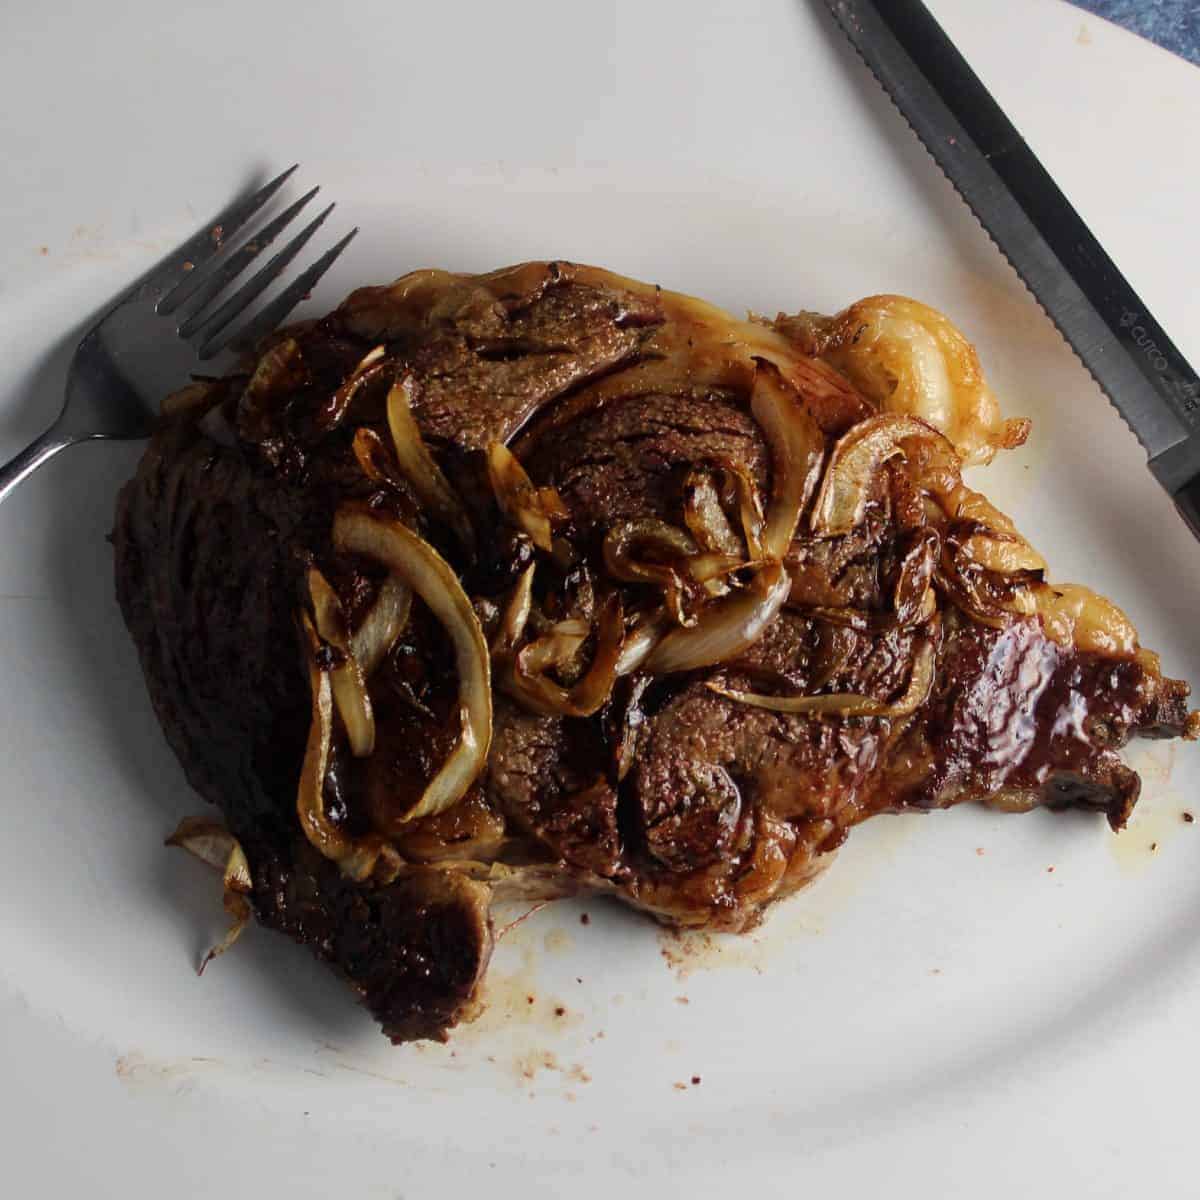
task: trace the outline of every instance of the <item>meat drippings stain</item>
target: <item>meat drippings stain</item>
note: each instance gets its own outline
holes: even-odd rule
[[[660,945],[660,955],[677,980],[683,981],[697,970],[712,970],[720,968],[736,968],[750,970],[757,974],[763,974],[769,953],[761,936],[754,934],[733,935],[694,931],[660,930],[658,934]]]
[[[1107,841],[1112,859],[1123,877],[1136,877],[1152,867],[1158,858],[1170,855],[1172,848],[1170,844],[1186,827],[1187,819],[1180,819],[1183,798],[1170,784],[1174,756],[1170,745],[1155,744],[1148,747],[1137,747],[1130,756],[1131,763],[1149,782],[1144,788],[1138,804],[1126,828]]]
[[[561,1070],[557,1057],[553,1052],[545,1051],[532,1051],[518,1057],[516,1061],[519,1072],[524,1079],[531,1080],[535,1078],[539,1071],[547,1070],[556,1072]]]
[[[560,927],[556,927],[546,932],[543,942],[545,951],[550,954],[569,952],[574,948],[573,939],[566,929]]]

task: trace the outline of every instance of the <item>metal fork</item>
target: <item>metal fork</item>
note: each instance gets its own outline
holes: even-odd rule
[[[63,408],[51,428],[0,469],[0,502],[34,470],[67,446],[90,439],[142,439],[151,433],[161,399],[203,365],[206,373],[218,374],[233,365],[237,351],[250,346],[277,327],[314,286],[359,230],[355,228],[303,271],[281,293],[240,326],[235,320],[289,265],[335,207],[331,203],[231,295],[221,300],[229,285],[285,229],[319,190],[315,187],[233,250],[226,247],[298,168],[294,165],[250,196],[233,203],[123,297],[83,336],[70,361]]]

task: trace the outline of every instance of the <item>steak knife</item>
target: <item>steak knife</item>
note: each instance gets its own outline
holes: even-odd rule
[[[1195,534],[1200,539],[1200,378],[1153,316],[927,8],[917,0],[825,0],[842,29],[930,153],[1146,449],[1150,469]]]

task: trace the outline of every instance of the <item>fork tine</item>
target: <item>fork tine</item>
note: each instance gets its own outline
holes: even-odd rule
[[[210,314],[196,313],[178,329],[179,335],[186,338],[199,333],[207,346],[211,345],[218,334],[279,276],[321,225],[336,205],[330,204],[235,292]]]
[[[155,312],[160,315],[169,315],[186,302],[195,302],[197,313],[210,302],[265,249],[319,191],[319,187],[314,187],[240,247],[226,261],[211,272],[190,272],[157,304]]]
[[[226,238],[231,236],[270,199],[298,168],[299,164],[295,164],[250,196],[235,202],[184,244],[148,281],[148,286],[155,288],[168,288],[183,278],[195,267],[206,261],[219,251]]]
[[[215,342],[210,340],[201,347],[199,354],[201,360],[210,357],[226,347],[249,348],[277,327],[316,284],[358,233],[357,226],[304,271],[282,292],[247,323],[240,331]]]

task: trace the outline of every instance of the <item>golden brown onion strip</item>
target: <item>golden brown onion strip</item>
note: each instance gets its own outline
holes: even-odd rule
[[[332,740],[333,718],[333,694],[329,675],[317,665],[316,656],[320,646],[320,640],[308,614],[301,611],[300,620],[308,652],[308,670],[311,694],[311,723],[297,793],[297,814],[301,828],[309,842],[326,857],[336,861],[345,857],[352,848],[350,840],[328,820],[324,805],[324,786]]]
[[[988,463],[997,449],[1020,445],[1028,435],[1029,421],[1021,419],[1003,420],[996,400],[985,380],[974,347],[942,313],[905,296],[877,295],[860,300],[815,332],[821,355],[842,371],[866,395],[887,412],[919,417],[947,436],[967,466]]]
[[[378,344],[364,356],[319,411],[317,421],[320,428],[327,432],[337,427],[344,419],[358,392],[365,383],[382,372],[385,367],[386,347]]]
[[[532,607],[532,590],[536,567],[536,563],[530,563],[522,573],[509,596],[491,647],[491,654],[498,655],[514,650],[523,635]]]
[[[803,510],[817,485],[824,456],[824,435],[798,394],[786,385],[775,367],[763,362],[758,365],[751,400],[751,412],[765,435],[772,457],[772,497],[761,539],[762,553],[767,557],[782,559],[791,543]]]
[[[731,470],[731,476],[738,495],[740,516],[749,559],[756,561],[764,556],[763,539],[765,520],[757,489],[745,470],[738,468]]]
[[[405,820],[411,820],[444,811],[458,802],[478,777],[486,762],[492,734],[492,703],[489,653],[479,620],[454,570],[425,540],[399,522],[348,504],[338,511],[333,522],[333,543],[339,551],[362,555],[384,564],[420,597],[446,630],[454,646],[459,685],[461,728],[457,743]]]
[[[367,757],[373,752],[375,741],[375,726],[373,710],[367,689],[363,670],[353,652],[341,603],[335,591],[317,567],[311,566],[307,578],[317,632],[321,639],[336,650],[341,659],[329,672],[334,700],[346,731],[351,750],[355,757]]]
[[[624,637],[624,621],[619,598],[615,593],[607,598],[598,613],[596,627],[596,648],[589,670],[569,690],[542,673],[558,662],[565,645],[549,645],[553,641],[574,642],[571,651],[578,648],[577,635],[553,634],[530,643],[508,659],[501,680],[501,686],[527,709],[545,715],[577,717],[589,717],[598,711],[610,697],[617,677],[617,667]]]
[[[496,441],[489,444],[487,451],[487,467],[489,479],[498,505],[511,522],[526,533],[538,548],[549,553],[553,545],[552,521],[565,519],[569,512],[555,489],[535,487],[520,461],[503,443]]]
[[[393,455],[378,434],[366,427],[361,427],[356,431],[352,444],[352,448],[359,465],[363,472],[370,480],[378,485],[396,490],[405,490],[405,484],[397,469]]]
[[[686,479],[683,490],[684,500],[684,522],[699,548],[706,552],[741,557],[745,551],[741,541],[733,529],[721,504],[719,492],[711,473],[706,470],[692,470]]]
[[[745,563],[745,547],[732,526],[721,503],[720,494],[711,472],[704,470],[693,470],[684,484],[684,522],[703,553],[688,560],[687,567],[691,578],[702,585],[708,596],[717,597],[728,594],[729,586],[723,576]],[[736,566],[721,567],[722,562],[732,563]]]
[[[584,632],[560,630],[556,627],[541,636],[520,651],[521,668],[530,675],[540,675],[552,668],[560,669],[572,662],[588,637],[589,630],[585,628]]]
[[[902,696],[891,702],[881,702],[865,696],[849,693],[799,696],[795,697],[774,696],[728,689],[711,682],[707,684],[710,690],[739,703],[780,713],[823,716],[899,718],[911,715],[927,700],[933,685],[936,655],[932,641],[923,640],[916,651],[908,684]]]
[[[400,470],[410,483],[420,499],[436,517],[452,530],[464,548],[474,551],[474,532],[465,508],[427,447],[412,411],[413,380],[407,375],[393,383],[387,398],[387,417]]]
[[[812,534],[821,537],[845,535],[862,523],[872,480],[884,462],[903,453],[902,441],[909,438],[939,439],[940,435],[931,426],[915,418],[892,414],[882,414],[858,423],[839,439],[833,450],[810,517]]]
[[[790,590],[791,581],[781,562],[772,561],[765,565],[746,589],[714,603],[706,609],[693,627],[674,629],[659,641],[645,660],[644,669],[652,673],[665,674],[689,670],[724,662],[742,653],[757,641],[782,608]]]
[[[893,611],[897,626],[906,627],[922,622],[931,614],[931,605],[936,609],[936,600],[931,589],[938,540],[935,531],[925,529],[915,539],[903,556],[893,593]]]
[[[1137,631],[1125,613],[1109,600],[1081,585],[1067,584],[1044,584],[1033,588],[1034,604],[1049,638],[1062,646],[1112,657],[1133,657],[1138,651]]]
[[[697,548],[690,535],[678,528],[655,518],[641,518],[616,524],[607,533],[602,548],[605,565],[610,575],[621,581],[654,583],[662,588],[668,610],[678,625],[693,625],[695,618],[687,615],[684,606],[685,595],[683,579],[674,565],[646,560],[635,556],[638,551],[651,550],[680,564],[696,554]]]
[[[220,821],[207,817],[193,817],[184,817],[173,833],[165,839],[165,845],[183,849],[213,869],[224,872],[235,850],[241,850],[237,840]]]
[[[293,337],[285,336],[265,351],[259,359],[242,395],[238,398],[237,417],[237,429],[241,437],[250,442],[262,442],[271,435],[273,428],[272,418],[276,401],[303,384],[306,373],[300,345]]]
[[[666,612],[660,609],[652,614],[639,618],[626,635],[616,666],[616,675],[621,676],[633,673],[641,668],[657,644],[673,626],[673,622]]]
[[[706,584],[719,581],[724,577],[736,571],[760,564],[747,563],[740,555],[732,555],[713,552],[696,555],[687,560],[685,566],[690,577],[698,583]]]
[[[252,891],[253,883],[247,858],[239,842],[220,822],[204,817],[187,817],[182,820],[172,835],[166,839],[165,844],[181,848],[222,873],[223,891],[223,905],[233,922],[219,943],[209,949],[198,966],[201,975],[210,961],[229,949],[238,939],[251,918],[251,909],[246,897]]]
[[[962,544],[962,550],[967,559],[985,569],[1003,575],[1013,574],[1023,571],[1043,571],[1047,565],[1044,558],[1018,535],[991,532],[971,534]]]
[[[544,486],[537,489],[537,493],[541,504],[548,517],[553,521],[569,519],[570,511],[556,488],[549,486]]]
[[[380,587],[370,610],[350,639],[351,651],[365,678],[370,677],[389,653],[406,626],[411,611],[412,591],[397,575],[389,574]]]

